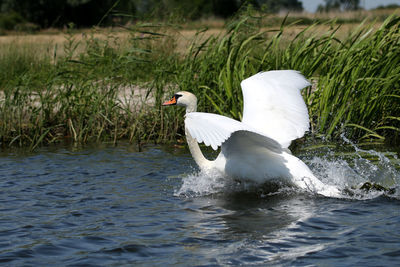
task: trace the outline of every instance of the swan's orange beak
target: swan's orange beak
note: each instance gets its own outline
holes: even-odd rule
[[[176,105],[177,103],[176,96],[174,96],[170,99],[172,100],[167,101],[162,104],[163,106]]]

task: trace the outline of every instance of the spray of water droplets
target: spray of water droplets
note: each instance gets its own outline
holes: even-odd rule
[[[358,147],[343,135],[342,138],[344,142],[352,151],[344,154],[334,150],[330,150],[323,154],[319,153],[307,156],[307,159],[303,159],[317,177],[323,182],[338,187],[343,193],[343,198],[362,199],[368,199],[383,195],[387,195],[394,198],[400,199],[400,162],[395,153],[385,153],[372,150],[365,150]],[[304,193],[304,191],[283,185],[275,184],[266,189],[266,185],[260,186],[249,182],[237,181],[218,172],[193,172],[183,178],[181,187],[175,191],[175,196],[201,196],[219,193],[242,192],[259,192],[260,196],[279,193]],[[390,190],[390,192],[386,191],[372,190],[364,190],[359,188],[366,182],[378,184]]]

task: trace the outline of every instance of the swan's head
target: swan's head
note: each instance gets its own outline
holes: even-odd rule
[[[197,99],[195,95],[189,92],[185,91],[181,91],[176,93],[175,93],[171,100],[167,101],[162,104],[164,106],[177,105],[186,107],[186,112],[195,112],[197,108]]]

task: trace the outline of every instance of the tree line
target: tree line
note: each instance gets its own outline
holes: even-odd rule
[[[303,8],[301,0],[39,0],[35,1],[29,0],[0,0],[0,28],[11,30],[17,25],[25,23],[30,23],[40,28],[57,27],[63,27],[71,23],[75,24],[78,27],[87,27],[99,24],[105,26],[110,25],[115,22],[115,18],[119,18],[119,21],[149,18],[166,19],[172,16],[180,17],[185,19],[194,20],[206,17],[217,17],[226,18],[235,14],[238,10],[249,6],[261,12],[274,13],[281,11],[302,11]],[[321,11],[334,8],[351,9],[355,9],[359,8],[359,0],[324,0],[326,4],[320,7]]]

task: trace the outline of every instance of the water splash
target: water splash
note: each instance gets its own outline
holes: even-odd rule
[[[190,174],[183,178],[183,182],[180,188],[177,190],[175,190],[174,196],[184,196],[193,197],[200,196],[222,192],[228,188],[229,183],[229,179],[216,172],[205,172],[199,171],[201,172],[195,172]]]
[[[174,196],[197,197],[215,194],[245,193],[256,194],[257,196],[262,197],[278,194],[283,194],[287,195],[295,193],[299,193],[299,189],[278,182],[261,185],[250,181],[239,181],[231,178],[231,177],[224,175],[217,171],[197,171],[183,177],[182,184],[179,189],[175,190]]]
[[[346,198],[368,199],[383,195],[388,195],[395,198],[400,198],[400,163],[396,154],[379,152],[372,149],[366,150],[362,149],[342,135],[341,137],[345,144],[346,144],[353,150],[345,153],[332,150],[328,150],[324,155],[315,155],[310,159],[305,161],[316,176],[323,182],[329,184],[334,184],[346,193],[342,196]],[[360,188],[366,183],[376,184],[390,190],[366,190]]]
[[[394,198],[400,199],[400,162],[395,153],[389,153],[391,160],[387,153],[379,152],[372,149],[366,150],[360,148],[349,140],[343,134],[342,138],[345,143],[352,151],[346,152],[329,149],[322,154],[321,151],[314,151],[305,158],[301,155],[299,155],[305,162],[319,179],[326,184],[333,185],[339,188],[343,193],[343,198],[358,199],[369,199],[384,195]],[[193,172],[183,178],[181,187],[175,191],[175,196],[181,196],[194,197],[222,193],[246,192],[255,193],[262,197],[273,194],[280,194],[305,193],[302,190],[278,183],[261,186],[250,182],[243,182],[237,181],[218,172]],[[361,188],[366,182],[375,183],[384,187],[392,189],[391,191],[367,190]]]

